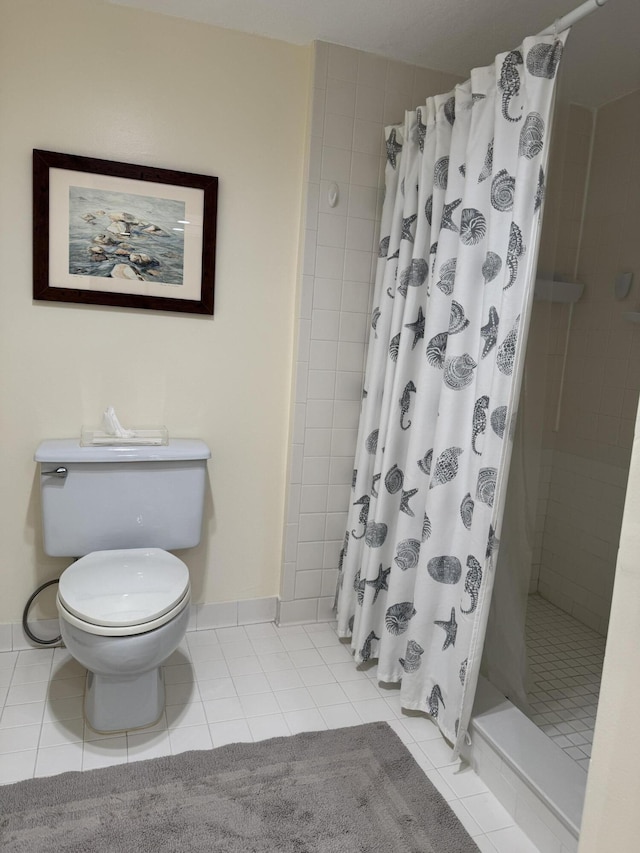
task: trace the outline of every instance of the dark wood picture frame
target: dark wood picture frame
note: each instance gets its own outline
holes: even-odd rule
[[[33,149],[33,299],[213,315],[218,177]],[[184,228],[161,227],[127,212],[111,213],[106,209],[78,216],[86,199],[80,196],[86,180],[87,190],[97,193],[96,197],[116,200],[124,194],[135,201],[138,196],[148,205],[173,205],[172,210],[196,210],[192,221],[190,212],[174,222],[184,224]],[[166,262],[174,265],[173,280],[162,282],[162,265],[153,255],[153,246],[144,252],[150,242],[168,257],[179,259]],[[81,265],[71,269],[72,239],[70,222],[78,222],[84,220],[82,239],[73,243]],[[81,199],[71,214],[71,190]],[[170,240],[177,241],[179,250],[170,252],[165,248]],[[136,237],[139,246],[126,245]],[[88,236],[93,226],[100,234]],[[117,233],[120,226],[124,229],[124,237]],[[117,265],[120,278],[113,278]],[[92,181],[100,185],[94,191]]]

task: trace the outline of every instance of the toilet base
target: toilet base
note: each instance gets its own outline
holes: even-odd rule
[[[157,723],[163,713],[165,699],[164,678],[161,666],[141,674],[128,676],[99,674],[89,671],[87,677],[84,708],[87,722],[92,729],[100,733],[110,733],[147,727]]]

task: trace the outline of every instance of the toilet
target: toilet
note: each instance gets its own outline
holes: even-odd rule
[[[44,550],[48,555],[78,558],[61,574],[56,601],[62,638],[70,654],[88,670],[85,694],[85,716],[92,729],[104,733],[128,730],[154,725],[164,710],[163,662],[175,651],[185,634],[189,618],[190,589],[189,570],[183,561],[169,551],[194,547],[200,542],[209,447],[198,439],[174,439],[161,446],[83,446],[75,439],[42,441],[34,456],[40,467],[40,476]]]

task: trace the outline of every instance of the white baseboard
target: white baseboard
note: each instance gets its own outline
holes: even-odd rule
[[[191,605],[188,631],[206,630],[217,628],[240,626],[275,621],[277,617],[279,600],[276,596],[228,602]],[[21,623],[0,624],[0,652],[26,650],[45,647],[31,641],[24,632]],[[29,627],[35,635],[44,639],[59,636],[59,624],[57,619],[29,621]]]
[[[331,621],[336,617],[333,608],[333,597],[324,597],[283,601],[276,596],[244,600],[190,605],[191,609],[188,631],[208,630],[218,628],[241,626],[266,622],[275,622],[282,626]],[[44,647],[33,642],[25,635],[21,623],[0,624],[0,652],[24,650]],[[58,619],[30,620],[29,627],[36,636],[44,638],[53,638],[59,635]]]
[[[326,597],[279,601],[277,623],[282,626],[330,621],[336,618],[333,607],[334,601],[333,597]]]

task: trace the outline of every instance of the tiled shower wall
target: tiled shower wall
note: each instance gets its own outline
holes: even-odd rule
[[[593,120],[593,112],[586,108],[560,101],[556,109],[538,267],[539,277],[575,281],[577,277],[580,232],[588,180]],[[561,403],[561,380],[570,306],[566,304],[535,301],[534,305],[526,367],[527,380],[533,376],[537,387],[536,401],[544,409],[537,425],[539,432],[532,441],[538,454],[537,508],[535,524],[535,538],[531,572],[530,593],[538,592],[543,561],[543,549],[553,468],[558,408]]]
[[[585,285],[584,295],[573,307],[559,429],[553,432],[568,317],[568,306],[550,306],[547,409],[543,445],[549,466],[542,470],[539,511],[544,519],[538,589],[542,595],[592,628],[606,633],[640,385],[640,325],[624,317],[625,313],[640,310],[640,245],[637,236],[640,225],[640,90],[598,109],[595,115],[581,107],[571,107],[568,120],[555,263],[556,276],[574,276]],[[632,271],[634,279],[630,295],[622,302],[613,295],[616,275]],[[583,194],[587,187],[582,237],[579,241]],[[586,176],[593,144],[588,183]]]
[[[449,91],[459,80],[450,75],[392,61],[338,45],[316,42],[310,118],[305,220],[297,324],[295,378],[289,458],[287,516],[279,618],[281,624],[330,618],[337,578],[338,558],[346,525],[361,396],[371,294],[377,257],[378,229],[384,188],[384,125],[401,122],[405,110],[417,106],[430,95]],[[337,203],[331,207],[328,194],[332,183],[337,186]]]

